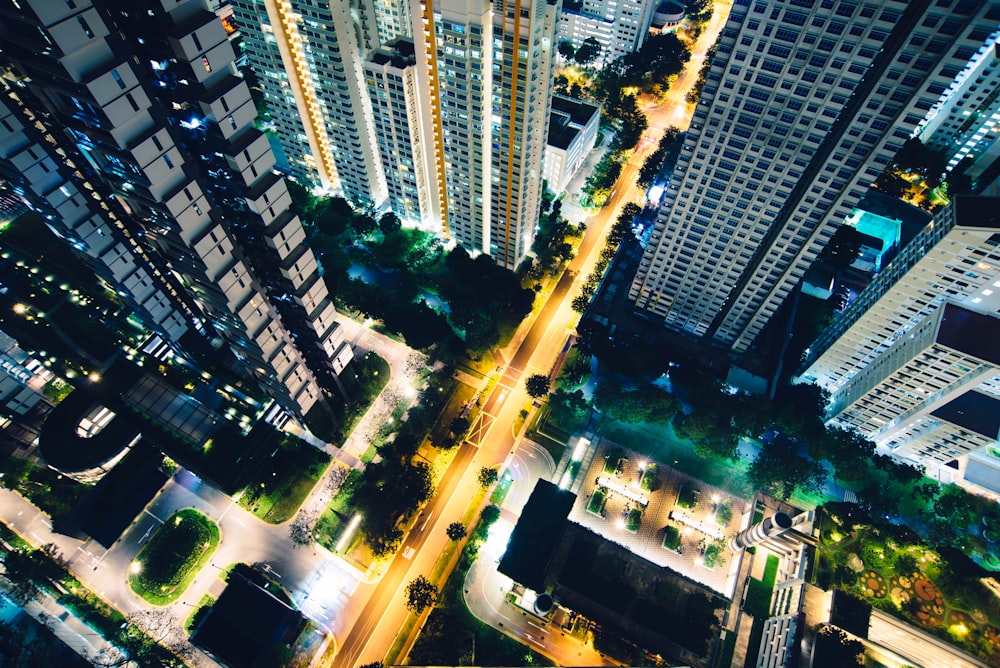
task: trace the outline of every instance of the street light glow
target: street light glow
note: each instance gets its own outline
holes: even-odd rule
[[[349,539],[357,529],[362,519],[360,514],[356,514],[346,528],[344,533],[336,545],[334,551],[339,552],[347,543]]]

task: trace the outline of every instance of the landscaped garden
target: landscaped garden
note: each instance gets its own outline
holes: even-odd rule
[[[606,491],[601,488],[596,488],[593,493],[587,507],[587,511],[595,515],[604,517],[604,508],[607,497]]]
[[[649,464],[641,476],[640,487],[643,491],[650,492],[656,488],[658,481],[658,466],[655,464]]]
[[[155,605],[166,605],[179,597],[193,580],[198,571],[208,561],[218,544],[220,536],[218,526],[203,514],[193,509],[184,509],[173,514],[159,527],[133,561],[128,578],[131,589],[148,602]]]
[[[671,524],[664,528],[664,537],[662,543],[663,547],[674,551],[678,551],[682,544],[682,535],[679,529]]]
[[[679,489],[676,504],[678,506],[685,509],[690,510],[696,507],[700,496],[700,492],[697,488],[690,484],[685,484]]]
[[[261,519],[272,524],[278,524],[293,516],[323,474],[330,462],[330,457],[322,451],[292,436],[287,436],[263,463],[240,497],[240,504]]]
[[[724,540],[718,539],[708,544],[702,557],[702,564],[709,569],[713,569],[717,566],[722,566],[726,562],[722,555],[725,545]]]
[[[607,475],[615,475],[620,471],[622,464],[623,451],[619,448],[613,448],[608,453],[605,459],[605,463],[603,471]]]
[[[813,578],[819,586],[843,590],[880,609],[902,618],[992,664],[1000,663],[1000,606],[995,595],[983,582],[990,575],[957,550],[948,548],[934,549],[903,527],[874,523],[855,508],[845,504],[827,504],[822,513],[817,567]]]
[[[732,512],[733,502],[731,498],[726,499],[717,503],[715,511],[715,519],[716,523],[723,527],[727,527],[732,518]]]
[[[633,508],[629,510],[626,522],[626,529],[631,532],[637,532],[641,525],[643,510],[640,508]]]

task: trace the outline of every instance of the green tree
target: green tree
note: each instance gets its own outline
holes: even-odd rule
[[[488,504],[483,510],[480,516],[482,524],[487,528],[497,521],[502,513],[500,507],[495,504]]]
[[[549,411],[549,420],[557,425],[565,431],[573,432],[584,428],[590,420],[592,413],[592,408],[581,390],[569,392],[558,388],[548,399]]]
[[[478,475],[479,484],[484,488],[489,488],[498,481],[498,470],[494,467],[482,467],[479,472]]]
[[[458,416],[453,420],[449,428],[452,433],[457,437],[465,435],[471,425],[467,417]]]
[[[652,184],[663,165],[669,151],[678,139],[679,131],[676,127],[668,127],[664,134],[660,139],[656,150],[647,157],[642,166],[638,175],[637,184],[644,189],[648,189]]]
[[[693,441],[695,452],[703,458],[735,459],[737,455],[738,439],[730,424],[724,421],[720,421],[718,416],[710,411],[696,411],[688,415],[679,413],[672,422],[676,436]]]
[[[550,382],[548,376],[541,374],[535,374],[527,377],[525,384],[527,392],[532,398],[540,398],[544,396],[549,392],[550,386]]]
[[[567,59],[573,58],[575,54],[575,49],[572,43],[568,41],[560,41],[557,48],[560,55]]]
[[[765,491],[782,500],[787,500],[796,489],[813,492],[818,491],[821,487],[825,477],[825,470],[819,463],[800,453],[798,444],[790,438],[778,437],[764,444],[747,471],[748,478],[754,487]]]
[[[436,602],[438,595],[438,588],[423,575],[419,575],[409,582],[406,588],[406,604],[407,609],[419,614]]]
[[[574,59],[578,64],[585,65],[590,64],[599,57],[602,49],[600,43],[593,37],[588,37],[575,52]]]
[[[460,522],[451,522],[446,529],[446,533],[449,538],[454,541],[460,540],[468,534],[465,525]]]

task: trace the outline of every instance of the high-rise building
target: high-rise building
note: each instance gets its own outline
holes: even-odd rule
[[[894,155],[998,24],[1000,5],[964,0],[957,2],[834,2],[830,0],[736,1],[722,33],[670,186],[629,294],[637,309],[671,329],[702,337],[737,354],[748,351],[832,235]]]
[[[292,173],[306,181],[341,189],[352,203],[377,206],[388,197],[388,206],[405,222],[427,225],[475,252],[487,253],[502,265],[514,269],[530,248],[541,200],[542,164],[547,131],[557,2],[553,0],[512,0],[504,4],[480,0],[439,0],[410,4],[369,0],[341,1],[321,7],[310,0],[287,0],[278,3],[239,0],[233,4],[247,42],[247,58],[263,83],[277,136]]]
[[[1000,29],[989,36],[977,52],[971,54],[967,65],[945,92],[918,129],[918,136],[922,142],[932,149],[944,152],[948,159],[946,170],[950,171],[965,159],[971,163],[965,170],[975,181],[996,158],[997,149],[993,149],[997,136],[997,126],[1000,118]]]
[[[389,207],[403,220],[416,222],[433,230],[442,218],[435,171],[432,118],[425,112],[429,107],[429,92],[420,82],[413,43],[405,39],[400,39],[370,53],[364,64],[369,96],[372,102],[378,150],[386,177]]]
[[[557,41],[567,41],[577,49],[590,37],[602,47],[598,63],[609,63],[619,57],[638,50],[643,44],[651,26],[658,0],[584,0],[580,2],[565,2],[559,16]]]
[[[556,0],[512,0],[503,3],[484,0],[437,0],[420,3],[420,15],[414,15],[413,35],[418,87],[428,92],[428,103],[419,117],[408,116],[410,125],[420,125],[419,132],[411,131],[412,137],[431,142],[420,149],[427,162],[430,216],[437,216],[441,232],[472,251],[489,254],[497,263],[513,270],[530,249],[542,197],[542,170],[548,127],[551,95],[555,24],[559,6]],[[425,208],[419,220],[426,220],[428,214]]]
[[[856,430],[874,441],[881,451],[926,467],[933,477],[949,480],[959,469],[944,465],[997,440],[996,418],[1000,415],[1000,358],[994,344],[1000,328],[1000,198],[958,197],[926,226],[809,348],[799,379],[819,386],[831,393],[828,416],[838,426]]]
[[[247,62],[257,75],[267,103],[272,126],[291,174],[304,183],[341,191],[352,204],[364,208],[381,205],[385,198],[385,178],[376,152],[370,101],[364,86],[362,66],[363,53],[379,44],[374,18],[363,20],[373,12],[371,5],[365,13],[346,0],[323,2],[316,0],[235,0],[232,4],[244,40]]]
[[[290,198],[265,136],[254,127],[256,112],[247,85],[235,69],[233,49],[217,17],[199,0],[77,0],[73,2],[23,0],[0,5],[0,34],[3,95],[0,99],[0,172],[44,219],[149,326],[180,351],[196,351],[254,380],[289,413],[302,415],[336,385],[335,353],[344,345],[326,289],[298,218],[289,211]]]

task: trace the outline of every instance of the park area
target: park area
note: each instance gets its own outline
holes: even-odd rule
[[[658,463],[608,440],[599,439],[590,447],[595,448],[595,455],[580,476],[583,481],[570,519],[660,566],[664,566],[717,592],[730,596],[735,584],[730,567],[733,557],[724,540],[739,531],[746,505],[744,500],[727,494],[662,463]]]
[[[899,617],[993,665],[1000,663],[1000,600],[989,584],[989,574],[956,550],[935,550],[907,530],[896,526],[874,524],[847,505],[829,504],[823,511],[815,581],[818,586],[843,590],[879,609]]]
[[[279,524],[293,516],[326,470],[331,458],[322,451],[292,436],[287,436],[262,464],[239,498],[239,504],[264,521],[273,524]]]
[[[166,605],[177,599],[191,583],[197,573],[209,559],[219,543],[220,535],[218,526],[204,515],[193,509],[183,509],[171,515],[157,530],[132,562],[128,578],[131,589],[146,601],[155,605]]]

